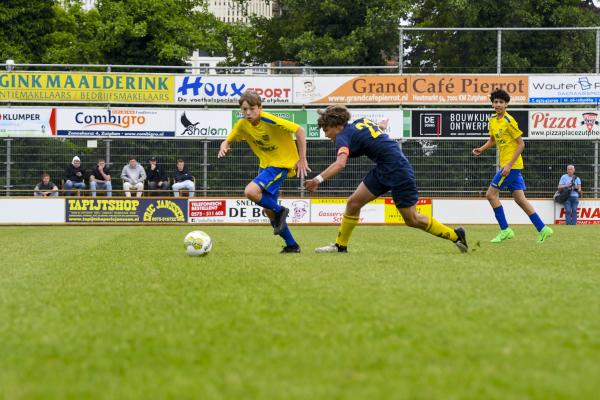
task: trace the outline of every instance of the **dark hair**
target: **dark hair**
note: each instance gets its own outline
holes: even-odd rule
[[[491,94],[490,96],[490,100],[492,103],[495,99],[499,99],[504,101],[507,103],[511,102],[510,101],[510,95],[505,90],[501,89],[495,89]]]
[[[135,160],[137,161],[136,157],[131,155],[129,156],[128,157],[128,161]]]
[[[100,159],[96,162],[99,162],[97,163],[104,162],[106,163],[105,159],[101,159],[103,158]]]
[[[323,110],[317,110],[319,117],[317,122],[319,127],[323,129],[327,127],[339,126],[343,126],[349,121],[351,116],[349,110],[345,106],[341,105],[332,105]]]
[[[250,106],[259,106],[259,108],[262,104],[261,98],[259,94],[255,91],[251,90],[247,90],[240,96],[239,103],[240,107],[245,100]]]
[[[44,173],[43,172],[41,176],[42,178],[46,177],[50,177],[49,173],[45,172]]]
[[[186,162],[182,159],[177,159],[176,161],[177,165],[179,163],[184,163]]]

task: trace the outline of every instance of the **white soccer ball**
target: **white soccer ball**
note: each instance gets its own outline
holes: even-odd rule
[[[209,235],[202,231],[196,230],[198,231],[193,231],[187,234],[184,239],[184,245],[185,253],[191,256],[203,256],[209,253],[212,248],[212,241]]]

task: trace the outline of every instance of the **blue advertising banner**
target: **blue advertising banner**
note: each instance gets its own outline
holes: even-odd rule
[[[103,199],[91,198],[66,199],[66,223],[187,223],[188,199],[159,199],[143,198],[119,199],[107,198]]]

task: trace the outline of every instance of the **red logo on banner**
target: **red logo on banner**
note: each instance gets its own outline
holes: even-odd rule
[[[599,123],[597,120],[598,114],[596,113],[585,113],[581,116],[583,116],[583,120],[582,125],[585,124],[589,133],[593,130],[594,125],[599,125]]]
[[[189,207],[188,209],[189,217],[205,217],[226,216],[226,200],[194,200],[189,202]]]

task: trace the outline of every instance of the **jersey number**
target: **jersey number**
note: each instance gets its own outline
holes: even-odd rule
[[[366,118],[363,118],[362,122],[358,122],[355,126],[359,129],[367,128],[371,134],[372,138],[376,138],[383,133],[381,131],[379,127],[379,126],[372,121]]]

